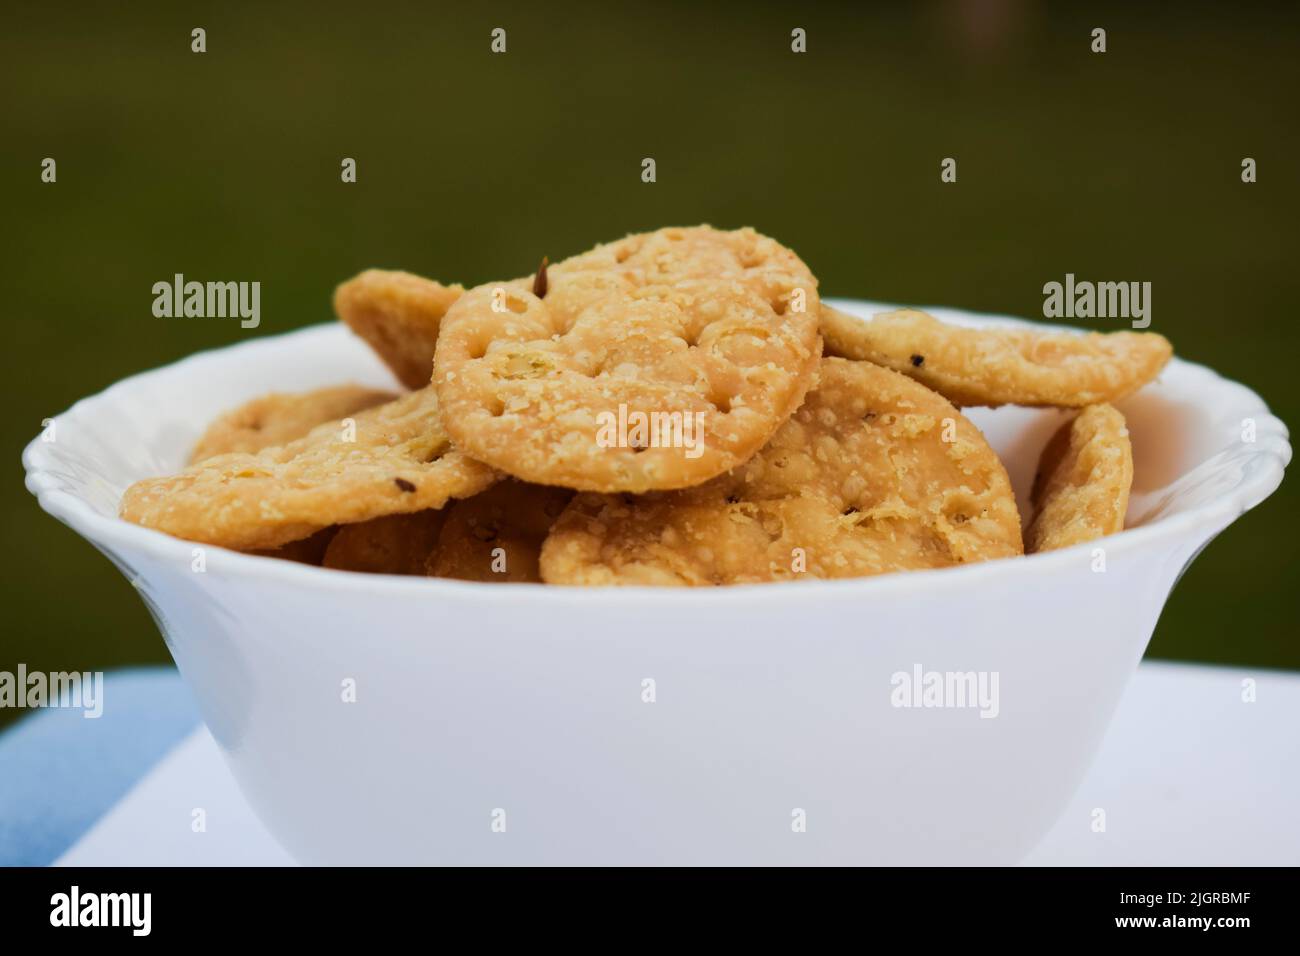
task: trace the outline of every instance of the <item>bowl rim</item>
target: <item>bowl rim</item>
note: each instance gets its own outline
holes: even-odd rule
[[[43,509],[103,550],[190,564],[194,547],[204,548],[207,569],[236,578],[258,578],[259,582],[439,600],[496,597],[537,602],[544,606],[627,604],[635,602],[688,602],[699,605],[785,601],[795,593],[817,599],[878,596],[910,596],[913,592],[963,584],[977,585],[986,578],[1020,568],[1048,574],[1078,561],[1080,550],[1097,546],[1093,541],[1054,551],[986,561],[969,565],[845,579],[809,579],[778,588],[770,582],[711,588],[541,586],[531,583],[495,583],[335,570],[249,554],[178,538],[97,512],[85,499],[65,489],[57,476],[59,464],[39,434],[24,449],[25,484]],[[1174,357],[1169,365],[1203,378],[1206,400],[1256,420],[1256,441],[1227,467],[1240,467],[1242,479],[1227,493],[1191,509],[1106,537],[1106,555],[1126,555],[1176,539],[1205,541],[1269,496],[1280,484],[1291,455],[1288,430],[1253,390],[1206,367]],[[339,322],[325,322],[288,332],[197,352],[176,361],[126,377],[53,416],[54,420],[95,413],[95,407],[157,378],[173,375],[190,366],[231,359],[247,351],[281,348],[313,338],[349,334]],[[1083,333],[1088,330],[942,306],[919,307],[935,315],[975,320],[976,325],[1011,325]],[[899,307],[860,299],[828,298],[823,301],[854,314],[867,314]]]

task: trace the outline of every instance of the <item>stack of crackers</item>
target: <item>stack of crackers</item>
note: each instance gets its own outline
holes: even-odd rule
[[[821,303],[815,276],[793,251],[750,229],[723,231],[701,225],[629,236],[519,278],[466,290],[404,273],[370,270],[338,287],[337,315],[377,352],[407,391],[401,394],[350,385],[264,396],[223,415],[202,435],[184,472],[131,485],[120,504],[124,519],[194,541],[343,570],[566,585],[716,585],[862,576],[971,563],[1078,544],[1122,530],[1132,476],[1132,454],[1123,417],[1111,404],[1153,380],[1173,354],[1167,339],[1151,333],[1080,334],[952,327],[914,310],[856,319]],[[1005,468],[960,407],[1005,404],[1078,408],[1045,449],[1025,533]]]

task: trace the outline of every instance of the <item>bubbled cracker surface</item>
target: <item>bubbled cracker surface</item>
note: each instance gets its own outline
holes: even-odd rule
[[[1006,471],[977,429],[946,400],[904,376],[868,363],[833,358],[821,360],[819,382],[802,406],[755,457],[732,472],[692,489],[641,496],[581,494],[570,504],[543,545],[541,567],[544,581],[557,584],[713,585],[816,578],[840,578],[961,564],[1021,554],[1020,522]],[[806,571],[795,571],[800,554]]]
[[[1006,405],[1077,407],[1120,400],[1154,379],[1173,355],[1169,341],[1157,334],[1127,332],[1074,334],[1024,329],[972,329],[945,324],[921,311],[902,310],[863,320],[824,306],[820,323],[827,354],[872,362],[908,375],[961,406],[995,406]]]
[[[434,378],[452,437],[465,452],[525,481],[598,491],[676,488],[698,483],[742,462],[760,448],[800,403],[814,375],[820,352],[816,280],[793,252],[749,229],[727,232],[702,227],[663,230],[618,240],[550,267],[544,298],[533,294],[533,278],[483,285],[466,293],[445,315],[438,344]],[[617,415],[621,404],[630,412],[703,414],[703,452],[692,459],[683,447],[600,447],[600,412]],[[492,311],[495,290],[504,290],[504,312]],[[798,295],[804,296],[804,311],[796,311]]]
[[[191,540],[243,550],[274,548],[309,535],[329,525],[351,523],[391,514],[410,513],[443,506],[449,498],[473,495],[498,479],[495,471],[455,450],[441,424],[437,396],[430,387],[354,415],[355,441],[337,422],[321,425],[299,440],[253,454],[239,453],[218,456],[192,466],[175,476],[142,480],[128,488],[119,507],[123,519]]]
[[[197,443],[190,457],[191,464],[222,454],[237,452],[252,453],[300,438],[315,427],[395,399],[396,395],[391,392],[354,385],[345,385],[298,393],[272,393],[258,397],[218,417],[209,427]]]
[[[1033,553],[1057,549],[1091,541],[1123,530],[1133,476],[1131,444],[1123,414],[1107,404],[1086,408],[1056,432],[1043,451],[1032,495],[1034,516],[1026,534],[1026,551]]]

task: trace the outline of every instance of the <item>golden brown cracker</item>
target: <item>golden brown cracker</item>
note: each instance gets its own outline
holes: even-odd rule
[[[714,585],[819,578],[839,578],[954,565],[1021,554],[1020,523],[1007,473],[978,430],[945,399],[905,377],[868,363],[832,358],[822,360],[818,386],[762,451],[736,470],[694,488],[642,496],[581,494],[568,506],[543,545],[541,567],[544,580],[553,584]]]
[[[263,550],[255,550],[247,553],[259,556],[276,558],[316,566],[321,566],[328,547],[338,528],[331,525],[305,538],[287,543],[278,548]]]
[[[434,375],[449,432],[463,451],[525,481],[587,490],[608,491],[682,487],[696,484],[744,461],[761,447],[798,405],[812,382],[819,355],[817,281],[793,252],[748,228],[729,232],[702,227],[666,229],[628,237],[548,267],[544,284],[536,277],[481,286],[466,293],[445,315],[438,343]]]
[[[913,377],[959,406],[998,406],[1004,404],[1071,407],[1117,401],[1154,379],[1172,356],[1172,347],[1164,337],[1153,333],[1118,332],[1077,334],[1009,328],[966,328],[945,324],[925,313],[908,309],[879,314],[866,321],[823,305],[820,326],[827,354],[872,362]]]
[[[356,414],[352,430],[333,423],[321,425],[299,440],[251,454],[235,453],[205,460],[174,476],[143,480],[128,488],[119,507],[122,518],[178,537],[244,550],[273,548],[309,535],[329,525],[352,523],[391,514],[410,513],[443,506],[449,498],[473,495],[489,486],[498,477],[492,469],[454,450],[441,424],[436,393],[430,387]]]
[[[476,496],[452,502],[446,509],[447,516],[435,549],[430,553],[426,568],[430,575],[474,581],[499,582],[541,582],[538,565],[542,543],[552,525],[573,495],[573,491],[505,479]]]
[[[436,344],[442,319],[449,308],[465,291],[460,285],[444,286],[438,282],[405,272],[370,269],[338,286],[334,295],[334,308],[340,319],[369,344],[406,387],[414,389],[422,388],[430,383]]]
[[[1068,547],[1123,530],[1133,476],[1132,448],[1123,415],[1113,407],[1104,404],[1084,408],[1072,421],[1060,427],[1043,451],[1032,494],[1034,517],[1024,537],[1028,554]]]
[[[198,441],[190,457],[191,464],[222,454],[237,452],[252,453],[299,438],[320,424],[341,419],[396,398],[395,393],[356,385],[341,385],[299,393],[272,393],[261,396],[219,416]]]
[[[427,558],[436,546],[448,509],[440,509],[384,516],[340,527],[324,553],[322,562],[325,567],[341,570],[406,575],[424,575]]]

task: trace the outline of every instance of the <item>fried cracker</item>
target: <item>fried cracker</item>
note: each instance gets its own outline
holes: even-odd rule
[[[916,379],[960,406],[987,406],[1014,405],[1076,407],[1120,400],[1154,379],[1173,355],[1169,341],[1159,334],[1127,332],[1077,334],[1007,328],[974,329],[948,325],[916,309],[882,313],[866,321],[823,305],[821,327],[827,354],[873,362]]]
[[[222,455],[193,465],[175,476],[143,480],[128,488],[119,507],[124,519],[186,539],[246,550],[273,548],[307,536],[327,526],[442,507],[449,498],[473,495],[497,480],[492,469],[454,450],[440,422],[437,397],[431,386],[355,415],[355,434],[335,423],[321,425],[299,440],[258,452]]]
[[[271,557],[316,566],[321,565],[327,549],[338,528],[330,526],[302,539],[285,544],[278,548],[252,551],[247,553],[265,557]]]
[[[978,430],[945,399],[904,376],[868,363],[831,358],[821,361],[819,385],[764,449],[741,467],[695,488],[641,496],[581,494],[568,506],[543,545],[540,570],[547,583],[599,585],[716,585],[814,578],[841,578],[960,564],[1022,554],[1019,519],[1007,473]]]
[[[426,560],[437,544],[438,536],[447,515],[447,509],[389,515],[340,527],[324,552],[322,565],[329,568],[362,572],[407,575],[424,575]]]
[[[334,308],[339,318],[370,345],[406,387],[414,390],[430,384],[436,343],[441,322],[448,309],[465,291],[460,285],[444,286],[437,282],[405,272],[370,269],[338,286],[334,295]]]
[[[190,465],[221,454],[236,452],[256,452],[268,447],[280,445],[301,437],[320,424],[341,419],[363,410],[395,399],[396,395],[391,392],[354,385],[343,385],[299,393],[272,393],[261,396],[225,413],[214,420],[197,443],[190,457]]]
[[[762,446],[800,403],[812,382],[819,355],[817,281],[793,252],[748,228],[729,233],[702,227],[666,229],[628,237],[548,267],[545,283],[533,277],[481,286],[466,293],[445,315],[438,342],[434,378],[453,440],[467,453],[523,480],[584,490],[609,491],[675,488],[696,484],[744,461]],[[637,433],[635,417],[662,427]]]
[[[499,582],[541,582],[538,565],[542,543],[552,525],[574,494],[570,490],[505,480],[475,496],[454,502],[446,508],[447,518],[439,536],[437,548],[430,553],[426,568],[430,575],[474,581]]]
[[[1133,476],[1131,444],[1123,415],[1110,405],[1095,405],[1086,408],[1056,432],[1042,453],[1032,495],[1034,517],[1026,533],[1026,551],[1032,553],[1053,550],[1093,540],[1123,530]]]

